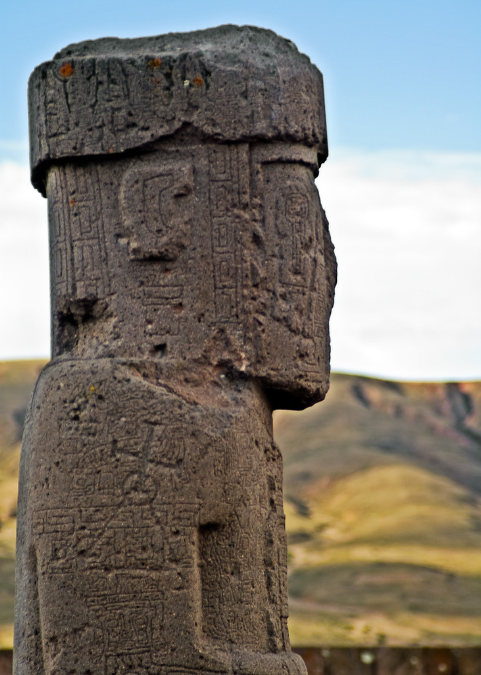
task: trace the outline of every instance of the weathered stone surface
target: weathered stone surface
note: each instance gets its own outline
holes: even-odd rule
[[[281,39],[270,31],[250,27],[222,26],[215,29],[129,40],[110,38],[70,45],[55,55],[54,60],[41,65],[33,72],[29,85],[29,98],[31,127],[31,154],[34,183],[42,190],[44,164],[62,158],[109,154],[135,149],[171,135],[188,125],[205,137],[223,141],[283,139],[297,141],[317,148],[323,160],[327,157],[327,146],[322,77],[306,56],[299,54],[292,42]]]
[[[440,675],[481,675],[481,648],[423,648],[419,647],[405,648],[338,648],[293,648],[293,651],[303,657],[309,675]],[[0,651],[0,675],[12,675],[12,652],[8,650]]]
[[[286,553],[282,499],[282,460],[272,438],[272,410],[277,407],[302,408],[323,398],[328,388],[329,360],[328,321],[333,299],[335,262],[327,226],[313,180],[326,153],[322,80],[318,71],[289,42],[266,30],[226,26],[206,31],[138,40],[107,39],[70,46],[31,75],[32,182],[48,197],[52,270],[52,362],[42,371],[27,417],[20,476],[16,634],[16,674],[38,673],[107,675],[187,672],[265,675],[304,672],[302,661],[290,652],[287,628]]]

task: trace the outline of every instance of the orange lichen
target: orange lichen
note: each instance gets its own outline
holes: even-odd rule
[[[74,72],[74,68],[70,62],[67,62],[61,66],[58,71],[60,75],[64,77],[68,77],[72,76]]]
[[[148,67],[151,69],[158,68],[162,65],[162,61],[160,58],[156,58],[148,61]]]
[[[199,87],[203,85],[204,83],[204,79],[200,76],[196,76],[192,81],[194,85],[194,86]]]
[[[76,203],[76,202],[75,198],[71,198],[69,202],[69,204],[72,208]]]

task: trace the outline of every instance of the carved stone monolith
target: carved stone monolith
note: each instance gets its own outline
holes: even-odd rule
[[[287,627],[286,550],[282,496],[282,459],[272,437],[272,410],[279,407],[301,409],[323,398],[328,387],[329,358],[328,320],[333,300],[335,259],[314,179],[327,154],[322,75],[292,43],[264,29],[226,26],[204,31],[130,40],[109,38],[70,45],[34,71],[29,83],[32,183],[48,198],[51,254],[52,359],[39,378],[28,413],[21,461],[15,642],[17,675],[303,675],[303,662],[290,651]]]

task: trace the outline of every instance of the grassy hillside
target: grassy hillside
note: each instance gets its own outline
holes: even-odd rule
[[[10,648],[13,640],[13,630],[12,626],[13,614],[14,579],[15,539],[18,468],[22,432],[25,410],[32,390],[39,373],[45,361],[19,361],[17,362],[0,362],[0,648]]]
[[[453,384],[396,383],[361,377],[334,374],[327,401],[302,413],[276,412],[276,438],[285,456],[285,495],[289,548],[290,631],[294,645],[338,644],[448,644],[453,646],[481,644],[481,383]]]
[[[294,645],[411,644],[465,646],[481,644],[481,383],[451,384],[396,383],[363,377],[333,374],[331,390],[325,402],[301,413],[282,411],[275,414],[275,437],[283,451],[285,464],[285,501],[289,548],[290,631]],[[0,362],[0,647],[11,647],[13,609],[15,508],[20,438],[26,404],[43,362]]]

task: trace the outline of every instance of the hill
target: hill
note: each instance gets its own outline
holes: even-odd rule
[[[45,361],[19,361],[17,362],[0,362],[0,648],[11,648],[13,640],[13,630],[12,626],[13,616],[15,544],[16,512],[18,469],[22,432],[26,406],[38,375]]]
[[[338,644],[438,645],[465,646],[481,643],[481,383],[400,383],[349,375],[333,374],[331,389],[325,402],[300,413],[276,412],[275,437],[285,457],[285,501],[289,548],[290,630],[294,645]]]
[[[468,646],[481,644],[481,383],[445,384],[401,383],[351,375],[333,374],[331,390],[325,402],[302,412],[279,411],[275,415],[275,437],[283,452],[285,472],[285,502],[289,547],[290,631],[294,646],[371,644]],[[42,361],[0,362],[0,647],[11,647],[12,636],[15,506],[21,431],[28,398],[42,365]]]

